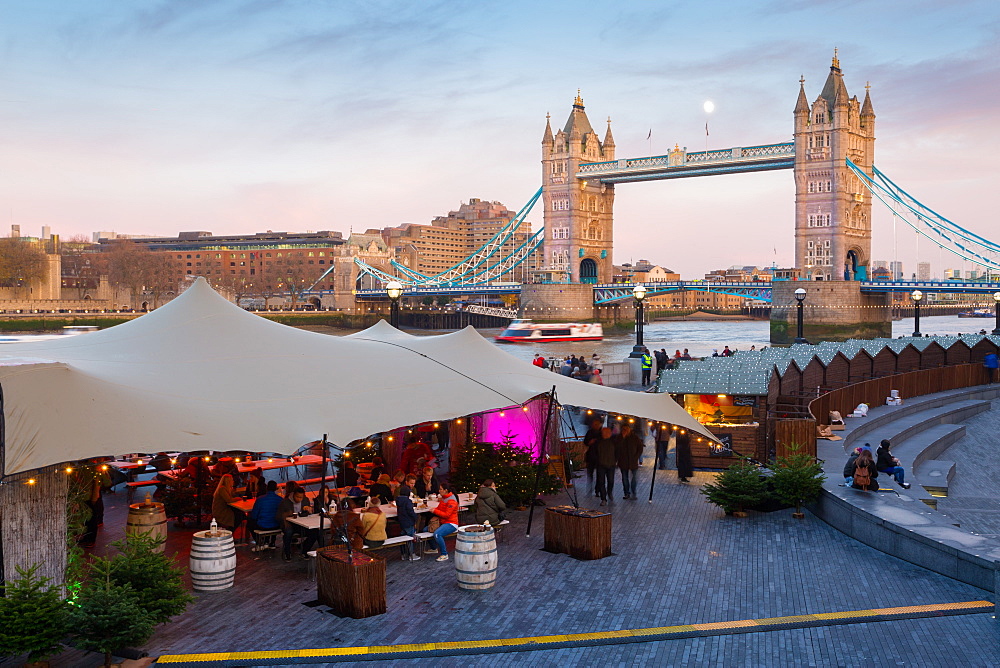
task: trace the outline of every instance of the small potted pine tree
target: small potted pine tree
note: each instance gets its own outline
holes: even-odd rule
[[[738,517],[746,517],[745,508],[756,505],[763,500],[766,494],[766,485],[760,474],[758,467],[745,458],[741,459],[719,474],[715,482],[704,485],[700,492],[707,497],[707,501],[721,507],[727,515],[734,515]]]
[[[3,584],[3,595],[0,599],[0,656],[16,657],[27,654],[27,666],[48,666],[47,659],[62,650],[61,642],[66,634],[68,626],[67,619],[69,607],[63,598],[60,587],[49,584],[51,579],[37,576],[38,564],[34,564],[26,569],[16,566],[17,577]]]
[[[801,512],[801,506],[817,499],[820,495],[825,477],[822,471],[822,462],[810,454],[800,451],[800,446],[794,445],[790,447],[791,455],[777,458],[773,466],[774,474],[771,479],[775,495],[783,502],[795,506],[794,518],[803,519],[805,514]]]
[[[104,668],[111,668],[113,652],[119,648],[144,644],[151,637],[155,624],[152,616],[141,604],[138,596],[131,586],[117,584],[111,579],[110,560],[98,558],[92,563],[90,577],[81,586],[70,615],[76,645],[83,649],[104,653]]]

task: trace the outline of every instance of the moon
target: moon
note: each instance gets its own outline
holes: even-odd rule
[[[705,113],[709,113],[709,114],[713,112],[715,108],[715,103],[709,100],[704,102],[703,106]]]

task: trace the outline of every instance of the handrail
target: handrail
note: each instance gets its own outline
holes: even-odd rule
[[[899,390],[900,396],[905,400],[912,397],[965,387],[987,384],[989,380],[987,370],[978,362],[961,364],[901,373],[851,384],[826,393],[809,402],[808,407],[810,416],[821,424],[825,424],[830,411],[837,410],[845,417],[861,402],[872,406],[882,405],[892,390]]]

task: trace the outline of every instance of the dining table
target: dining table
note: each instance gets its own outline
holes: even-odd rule
[[[288,517],[286,521],[306,529],[319,529],[320,523],[320,513],[311,513],[304,517]],[[416,501],[414,507],[417,514],[429,513],[439,505],[439,501],[435,499],[431,499],[424,501]],[[469,509],[473,505],[477,495],[473,493],[460,493],[458,497],[460,511]],[[380,504],[379,507],[387,519],[394,519],[397,515],[397,510],[395,504]],[[324,520],[324,527],[329,526],[330,519],[328,515]],[[363,508],[356,508],[351,511],[359,514],[363,512]]]

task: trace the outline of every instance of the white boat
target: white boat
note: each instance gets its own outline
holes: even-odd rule
[[[599,323],[577,323],[537,324],[528,319],[516,319],[511,322],[502,334],[495,337],[495,341],[517,343],[556,342],[589,341],[599,341],[603,339],[603,326]]]

